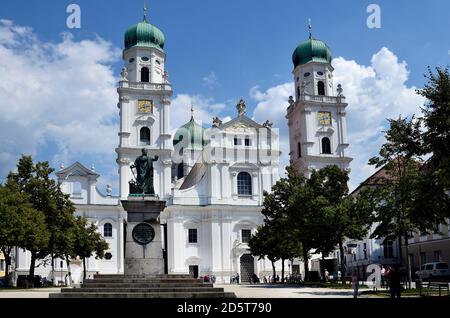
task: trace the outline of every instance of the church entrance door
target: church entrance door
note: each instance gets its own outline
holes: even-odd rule
[[[246,283],[250,283],[253,275],[254,273],[254,257],[250,254],[245,254],[241,256],[240,260],[241,282]]]

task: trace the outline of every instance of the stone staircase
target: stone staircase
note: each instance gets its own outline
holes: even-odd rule
[[[212,283],[205,283],[200,279],[193,278],[189,275],[159,275],[150,277],[142,275],[117,275],[102,274],[98,275],[94,275],[94,279],[85,281],[80,288],[62,288],[60,293],[56,293],[50,294],[50,298],[236,298],[235,294],[224,292],[224,288],[214,288]]]

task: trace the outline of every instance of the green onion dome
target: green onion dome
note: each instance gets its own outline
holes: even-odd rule
[[[189,142],[184,142],[186,148],[191,149],[197,149],[202,150],[206,143],[206,129],[200,125],[196,123],[193,116],[192,116],[190,121],[184,125],[179,128],[175,134],[173,141],[174,146],[185,138],[188,138]]]
[[[331,52],[330,48],[322,41],[313,38],[309,38],[309,39],[302,43],[298,45],[293,54],[292,61],[293,59],[294,68],[300,65],[305,64],[309,62],[330,63],[332,59]]]
[[[146,47],[151,47],[159,49],[163,52],[165,39],[164,35],[161,30],[144,20],[144,21],[134,25],[128,28],[125,34],[125,50],[129,49],[135,46]]]

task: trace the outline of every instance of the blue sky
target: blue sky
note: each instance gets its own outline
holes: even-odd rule
[[[307,19],[312,19],[314,37],[324,40],[332,49],[333,57],[343,57],[338,66],[339,78],[350,80],[345,76],[352,77],[357,70],[361,72],[361,78],[367,77],[368,67],[380,72],[387,62],[398,67],[405,78],[395,82],[408,94],[425,83],[423,76],[427,66],[444,65],[449,63],[450,40],[446,33],[450,28],[450,2],[445,0],[415,1],[342,0],[338,1],[236,0],[209,1],[205,0],[154,0],[148,2],[150,22],[162,30],[166,38],[167,67],[178,104],[193,100],[197,102],[205,120],[217,109],[221,117],[235,116],[235,102],[242,96],[247,100],[249,111],[257,119],[267,103],[273,102],[269,107],[276,108],[281,119],[286,107],[278,98],[271,98],[271,92],[289,90],[289,85],[281,86],[292,81],[292,52],[299,43],[307,38]],[[15,26],[30,27],[29,34],[39,39],[38,45],[62,43],[65,32],[72,33],[71,43],[78,45],[84,40],[92,41],[109,51],[97,58],[101,73],[100,79],[111,80],[109,70],[117,77],[122,64],[118,50],[123,48],[123,35],[126,28],[142,19],[143,0],[121,1],[117,0],[73,1],[42,0],[38,1],[3,2],[0,6],[0,19],[12,21]],[[105,175],[105,182],[114,182],[115,164],[114,148],[109,152],[91,152],[87,149],[76,150],[78,141],[72,142],[69,135],[63,140],[50,137],[55,130],[53,126],[38,136],[43,140],[32,152],[38,160],[49,160],[56,165],[63,149],[67,154],[61,162],[79,160],[86,165],[95,164],[99,172]],[[71,3],[79,4],[82,11],[82,29],[69,31],[66,26],[66,7]],[[381,6],[381,29],[370,29],[366,27],[367,7],[371,2]],[[359,165],[375,151],[380,142],[379,130],[366,137],[375,143],[369,149],[355,148],[353,156],[363,155]],[[20,153],[27,153],[27,146],[16,144],[0,150],[4,158],[14,158]],[[369,170],[355,167],[359,172],[354,178],[354,186],[368,176]],[[111,110],[104,119],[114,126],[118,118],[112,102]],[[12,166],[0,157],[1,179]],[[358,125],[349,124],[355,137],[360,132]],[[400,107],[397,113],[414,113],[417,109],[405,110]],[[348,93],[360,96],[359,88],[362,84]],[[378,53],[380,62],[374,66],[373,57]],[[0,110],[7,110],[8,106],[0,100]],[[115,91],[105,99],[111,104]],[[351,60],[356,62],[358,69],[351,69]],[[396,109],[390,109],[386,116],[396,114]],[[363,119],[354,115],[348,118],[354,121]],[[397,75],[393,72],[384,74],[386,78]],[[110,43],[98,43],[98,37]],[[3,115],[9,122],[15,117]],[[362,106],[355,106],[363,115]],[[265,97],[259,97],[255,92],[261,92]],[[407,97],[412,105],[414,97]],[[380,128],[378,122],[373,129]],[[350,104],[348,111],[353,112]],[[389,51],[380,51],[384,47]],[[78,105],[81,109],[87,105]],[[103,58],[110,53],[111,57]]]

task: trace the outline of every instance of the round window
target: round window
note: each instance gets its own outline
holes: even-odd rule
[[[304,77],[306,77],[310,76],[310,73],[308,72],[307,71],[304,75]]]
[[[130,58],[129,61],[129,63],[132,63],[136,60],[134,58]]]
[[[160,65],[161,64],[159,60],[156,60],[156,64]]]
[[[142,57],[141,60],[146,62],[150,60],[149,59],[148,57]]]
[[[323,76],[324,74],[324,73],[320,71],[316,73],[320,76]]]
[[[133,240],[137,243],[141,245],[146,245],[153,241],[153,240],[155,236],[155,232],[153,228],[150,224],[146,223],[140,223],[133,228],[132,234]]]
[[[112,258],[112,254],[108,252],[107,254],[106,252],[104,256],[106,260],[111,260]]]

